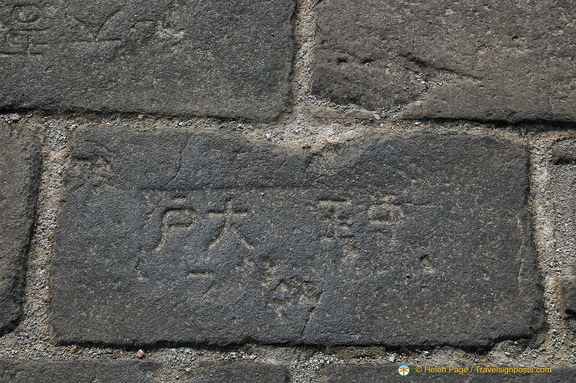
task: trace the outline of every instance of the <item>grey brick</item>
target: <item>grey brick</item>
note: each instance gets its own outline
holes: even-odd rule
[[[40,151],[38,143],[34,137],[27,131],[6,126],[0,124],[0,212],[0,260],[0,333],[13,329],[20,316],[24,284],[26,257],[29,245],[33,221],[39,175],[40,161]]]
[[[576,101],[575,72],[573,62],[574,45],[570,37],[576,34],[576,26],[570,22],[576,15],[576,9],[570,1],[543,2],[538,0],[514,2],[496,0],[482,1],[467,0],[456,2],[447,0],[414,2],[406,0],[393,1],[373,0],[354,2],[343,0],[324,0],[316,8],[319,31],[319,43],[316,50],[313,92],[339,103],[355,103],[370,109],[393,108],[404,118],[448,118],[515,121],[522,120],[575,120],[576,111],[572,106]]]
[[[30,382],[53,383],[106,382],[129,383],[155,383],[154,379],[146,377],[145,372],[154,370],[157,366],[152,363],[126,360],[122,361],[101,361],[87,360],[65,361],[31,361],[12,359],[0,359],[0,381],[14,383],[26,383]]]
[[[250,342],[267,343],[425,345],[485,346],[495,339],[529,337],[541,322],[541,303],[528,215],[525,202],[528,187],[526,150],[492,138],[457,135],[414,134],[408,138],[388,138],[375,134],[329,146],[317,151],[247,141],[245,136],[168,129],[146,132],[102,128],[77,130],[59,227],[53,273],[52,325],[59,343],[89,342],[134,345],[160,342],[224,344]]]
[[[553,144],[551,148],[551,153],[553,164],[558,165],[572,165],[576,164],[576,139],[572,138],[568,138],[557,141]]]
[[[0,32],[0,52],[3,78],[0,84],[0,107],[57,110],[82,110],[156,113],[172,115],[205,115],[270,120],[289,109],[290,89],[289,80],[293,50],[291,19],[294,7],[294,0],[213,0],[209,1],[165,0],[95,0],[88,3],[80,0],[32,0],[21,3],[12,1],[0,3],[0,24],[5,25]]]
[[[188,383],[220,383],[224,382],[229,383],[288,383],[288,376],[286,367],[260,363],[236,362],[234,363],[217,363],[207,364],[202,367],[194,369],[194,377],[190,380],[185,381]]]

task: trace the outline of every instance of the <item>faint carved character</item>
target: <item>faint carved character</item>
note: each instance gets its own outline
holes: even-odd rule
[[[313,282],[304,280],[302,278],[294,276],[280,280],[271,292],[269,304],[274,310],[278,317],[292,322],[294,317],[300,316],[302,312],[306,313],[307,319],[312,311],[318,306],[321,295],[321,291],[317,285]]]
[[[3,44],[0,43],[0,51],[6,54],[34,54],[41,53],[41,48],[46,44],[34,44],[37,36],[37,31],[29,30],[10,30],[4,35]]]
[[[42,48],[47,45],[45,32],[47,28],[46,23],[41,23],[43,16],[42,10],[37,5],[31,4],[15,4],[6,16],[7,18],[4,22],[0,23],[0,53],[9,54],[34,54],[41,53]]]
[[[301,270],[295,271],[283,263],[279,264],[269,259],[265,259],[261,264],[263,267],[263,271],[261,275],[261,285],[267,291],[268,306],[272,308],[279,319],[285,321],[297,331],[302,332],[319,303],[322,295],[323,287],[323,282],[316,279]]]
[[[125,6],[118,2],[100,2],[89,3],[73,1],[69,1],[61,5],[67,17],[77,28],[83,37],[91,41],[106,40],[101,38],[100,34],[107,24],[113,21],[121,12]]]
[[[371,206],[368,211],[368,215],[371,223],[376,226],[388,225],[400,222],[404,216],[401,206],[388,203],[384,203],[380,204]]]
[[[249,214],[244,210],[238,210],[234,208],[232,200],[227,200],[223,211],[215,212],[211,212],[207,215],[211,218],[216,218],[224,220],[221,230],[217,237],[213,239],[209,246],[209,250],[218,246],[223,240],[227,233],[229,233],[235,237],[243,246],[252,251],[254,248],[248,241],[239,231],[234,224],[233,219],[237,217],[245,217]]]
[[[398,226],[404,222],[404,213],[401,205],[393,203],[393,196],[389,196],[384,198],[382,203],[370,206],[368,210],[368,216],[370,224],[374,227],[378,234],[377,235],[379,245],[384,245],[397,242]],[[386,244],[386,237],[388,242]]]
[[[31,4],[22,4],[20,5],[15,5],[12,10],[12,18],[17,22],[27,24],[31,24],[37,22],[41,17],[41,12],[37,5]]]
[[[320,238],[320,242],[337,241],[345,256],[344,260],[350,261],[358,257],[359,253],[354,241],[354,233],[352,229],[355,216],[351,201],[344,199],[327,199],[323,200],[319,200],[317,205],[312,207],[312,210],[320,220],[326,223],[324,232]]]
[[[352,212],[350,208],[351,203],[347,200],[320,200],[317,205],[313,209],[319,219],[327,224],[326,228],[320,240],[332,240],[347,237],[352,237],[353,235],[351,228],[353,221]]]
[[[9,47],[14,48],[18,52],[26,52],[31,43],[32,37],[33,39],[33,34],[29,31],[15,30],[11,30],[6,33],[5,37],[5,41]]]
[[[189,230],[196,224],[197,214],[193,209],[187,208],[180,208],[176,209],[167,209],[163,214],[162,220],[161,237],[159,242],[155,249],[157,251],[161,250],[164,246],[167,237],[170,231],[176,231]]]
[[[166,2],[144,2],[133,0],[127,0],[120,2],[113,0],[103,0],[93,3],[76,0],[70,0],[62,3],[61,7],[65,10],[67,20],[75,29],[78,34],[77,38],[90,43],[117,41],[121,42],[134,41],[143,41],[152,37],[157,31],[162,20],[168,10]]]

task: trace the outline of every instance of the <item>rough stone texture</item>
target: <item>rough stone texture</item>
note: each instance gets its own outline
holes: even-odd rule
[[[357,366],[335,367],[327,368],[320,373],[322,383],[347,383],[351,382],[360,383],[405,382],[412,382],[416,383],[423,382],[472,383],[482,383],[499,382],[522,383],[526,382],[533,383],[564,383],[571,382],[576,374],[576,369],[564,368],[566,369],[553,369],[552,373],[544,373],[540,374],[534,373],[529,374],[523,373],[519,374],[487,373],[475,373],[474,366],[472,366],[472,373],[460,374],[452,370],[447,373],[417,373],[415,370],[416,366],[410,364],[411,372],[408,376],[402,376],[398,375],[397,370],[398,366]],[[431,366],[434,367],[445,367],[449,370],[450,366]],[[460,366],[452,366],[455,368],[463,368]]]
[[[576,165],[576,138],[569,138],[558,141],[554,144],[551,149],[552,160],[555,165]]]
[[[526,152],[520,147],[491,138],[456,135],[415,134],[405,139],[370,135],[314,152],[298,147],[246,142],[245,136],[225,135],[214,130],[196,133],[168,129],[145,132],[100,128],[77,130],[59,226],[53,272],[52,324],[56,340],[62,343],[87,342],[122,344],[147,344],[159,342],[224,344],[250,341],[268,343],[426,345],[484,346],[496,339],[527,337],[541,324],[540,303],[528,215],[525,204],[528,187]]]
[[[571,1],[543,1],[539,0],[511,1],[490,0],[486,1],[465,0],[457,2],[447,0],[414,2],[405,0],[390,1],[374,0],[355,2],[344,0],[324,0],[316,7],[319,30],[319,42],[316,51],[313,92],[339,103],[355,103],[370,109],[402,107],[401,117],[461,118],[487,120],[575,120],[576,87],[574,65],[576,25],[572,21],[576,14],[576,9]]]
[[[0,283],[0,334],[13,328],[19,319],[23,297],[25,259],[28,248],[33,221],[40,165],[40,152],[38,143],[31,134],[23,130],[10,127],[0,124],[0,212]]]
[[[0,359],[0,381],[14,383],[42,382],[47,383],[68,383],[91,382],[95,383],[106,382],[131,383],[156,383],[155,379],[145,377],[145,372],[155,369],[154,364],[148,362],[128,361],[108,361],[104,362],[91,360],[80,360],[63,362],[57,361],[29,361],[13,359]]]
[[[552,171],[552,183],[554,199],[554,215],[555,221],[554,230],[557,256],[566,260],[570,265],[569,276],[561,282],[562,296],[566,311],[570,314],[576,314],[576,138],[571,138],[558,141],[551,147]]]
[[[259,363],[247,363],[242,363],[212,364],[201,368],[195,369],[194,378],[185,382],[190,383],[220,383],[224,382],[229,383],[288,383],[288,375],[285,367]]]
[[[210,1],[186,0],[98,0],[89,2],[78,0],[31,0],[23,2],[9,1],[0,5],[0,56],[2,60],[2,81],[0,85],[0,107],[58,110],[83,110],[207,115],[256,119],[272,119],[289,109],[290,88],[289,81],[293,51],[291,20],[295,2],[291,0],[214,0]]]
[[[576,277],[562,281],[562,295],[565,307],[565,309],[568,313],[572,315],[576,315]]]

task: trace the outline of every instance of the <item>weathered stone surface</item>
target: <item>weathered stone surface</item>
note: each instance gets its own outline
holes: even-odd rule
[[[154,379],[146,377],[145,373],[154,369],[155,365],[148,362],[128,361],[108,361],[104,362],[91,360],[61,361],[29,361],[13,359],[0,359],[0,381],[14,383],[42,382],[49,383],[107,382],[136,383],[155,383]]]
[[[519,2],[492,0],[481,2],[467,0],[456,2],[447,0],[414,2],[405,0],[390,1],[374,0],[355,2],[344,0],[324,0],[316,8],[320,36],[316,52],[313,92],[339,103],[355,103],[370,109],[397,108],[401,117],[461,118],[487,120],[575,120],[576,86],[574,64],[574,41],[570,37],[576,35],[576,25],[570,21],[576,16],[576,9],[570,1],[548,1],[530,0]]]
[[[23,130],[0,125],[0,212],[0,260],[0,334],[13,328],[16,324],[20,315],[23,296],[25,260],[30,238],[35,206],[40,164],[40,152],[38,144],[31,134]]]
[[[207,115],[256,119],[273,119],[289,108],[290,89],[289,82],[293,52],[291,18],[294,7],[294,0],[213,0],[209,1],[187,0],[96,0],[88,2],[79,0],[32,0],[24,2],[12,1],[0,3],[0,55],[2,62],[2,81],[0,85],[0,107],[58,110],[83,110]]]
[[[240,363],[214,364],[208,364],[204,367],[194,369],[194,377],[186,383],[219,383],[223,382],[230,383],[288,383],[288,375],[285,367],[259,363]]]
[[[414,383],[425,382],[470,383],[479,383],[502,382],[519,383],[523,382],[538,383],[564,383],[572,381],[576,373],[576,369],[565,368],[561,369],[553,369],[551,373],[520,373],[514,374],[510,371],[508,374],[502,373],[482,373],[477,371],[476,366],[467,366],[472,370],[468,373],[460,373],[455,370],[450,370],[450,366],[428,366],[438,368],[446,368],[447,372],[421,373],[416,372],[416,366],[410,365],[410,374],[406,376],[400,376],[397,371],[398,366],[356,366],[334,367],[326,368],[320,373],[322,382],[329,383],[346,383],[350,382],[361,383],[404,382],[414,382]],[[424,369],[427,366],[420,366]]]
[[[559,140],[551,148],[551,157],[553,165],[551,171],[551,192],[554,197],[553,201],[554,211],[554,239],[557,257],[569,265],[570,269],[565,271],[569,276],[561,281],[562,295],[565,310],[570,314],[576,314],[576,138]]]
[[[561,284],[562,292],[562,296],[565,308],[565,309],[569,314],[576,315],[576,276],[562,281],[562,286]]]
[[[551,149],[552,160],[555,165],[576,165],[576,137],[571,139],[563,139],[557,142],[555,142]]]
[[[384,138],[376,134],[329,146],[314,154],[306,149],[247,142],[245,137],[211,131],[194,133],[181,130],[138,132],[106,128],[77,130],[59,227],[53,274],[52,323],[57,341],[126,344],[143,344],[167,341],[224,344],[249,341],[268,343],[428,345],[480,346],[495,339],[529,337],[540,322],[540,304],[528,216],[525,201],[528,185],[526,152],[520,147],[491,138],[456,135],[416,134],[408,138]]]

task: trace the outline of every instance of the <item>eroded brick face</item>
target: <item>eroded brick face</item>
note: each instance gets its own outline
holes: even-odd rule
[[[367,0],[359,3],[345,0],[324,0],[316,7],[319,36],[316,52],[313,85],[313,92],[341,104],[355,103],[371,110],[389,109],[405,118],[439,118],[513,121],[526,120],[573,120],[576,116],[573,105],[576,100],[576,86],[574,80],[574,44],[575,26],[572,20],[576,14],[573,4],[568,1],[539,1],[505,2],[497,0],[479,2],[472,0],[455,2],[446,0],[429,2]]]
[[[37,140],[30,132],[0,124],[0,257],[0,333],[13,329],[17,324],[20,317],[24,296],[25,263],[30,240],[39,179],[40,157],[40,150]]]
[[[269,120],[288,110],[290,94],[289,77],[293,52],[291,20],[295,4],[292,0],[184,1],[138,1],[134,0],[108,1],[53,0],[37,1],[0,3],[0,39],[3,79],[0,85],[0,107],[54,110],[79,110],[154,113],[166,115],[203,115]]]
[[[64,343],[85,342],[124,344],[151,344],[159,341],[223,344],[246,342],[361,345],[382,344],[405,345],[432,344],[483,346],[498,338],[529,336],[538,324],[539,293],[535,287],[535,267],[525,198],[528,188],[526,152],[520,147],[494,139],[454,135],[415,134],[408,139],[387,138],[377,133],[313,153],[306,149],[288,150],[273,145],[252,143],[240,135],[165,130],[154,132],[94,128],[77,130],[66,188],[55,260],[52,309],[52,322],[59,341]],[[138,325],[124,319],[128,316],[139,317]]]

